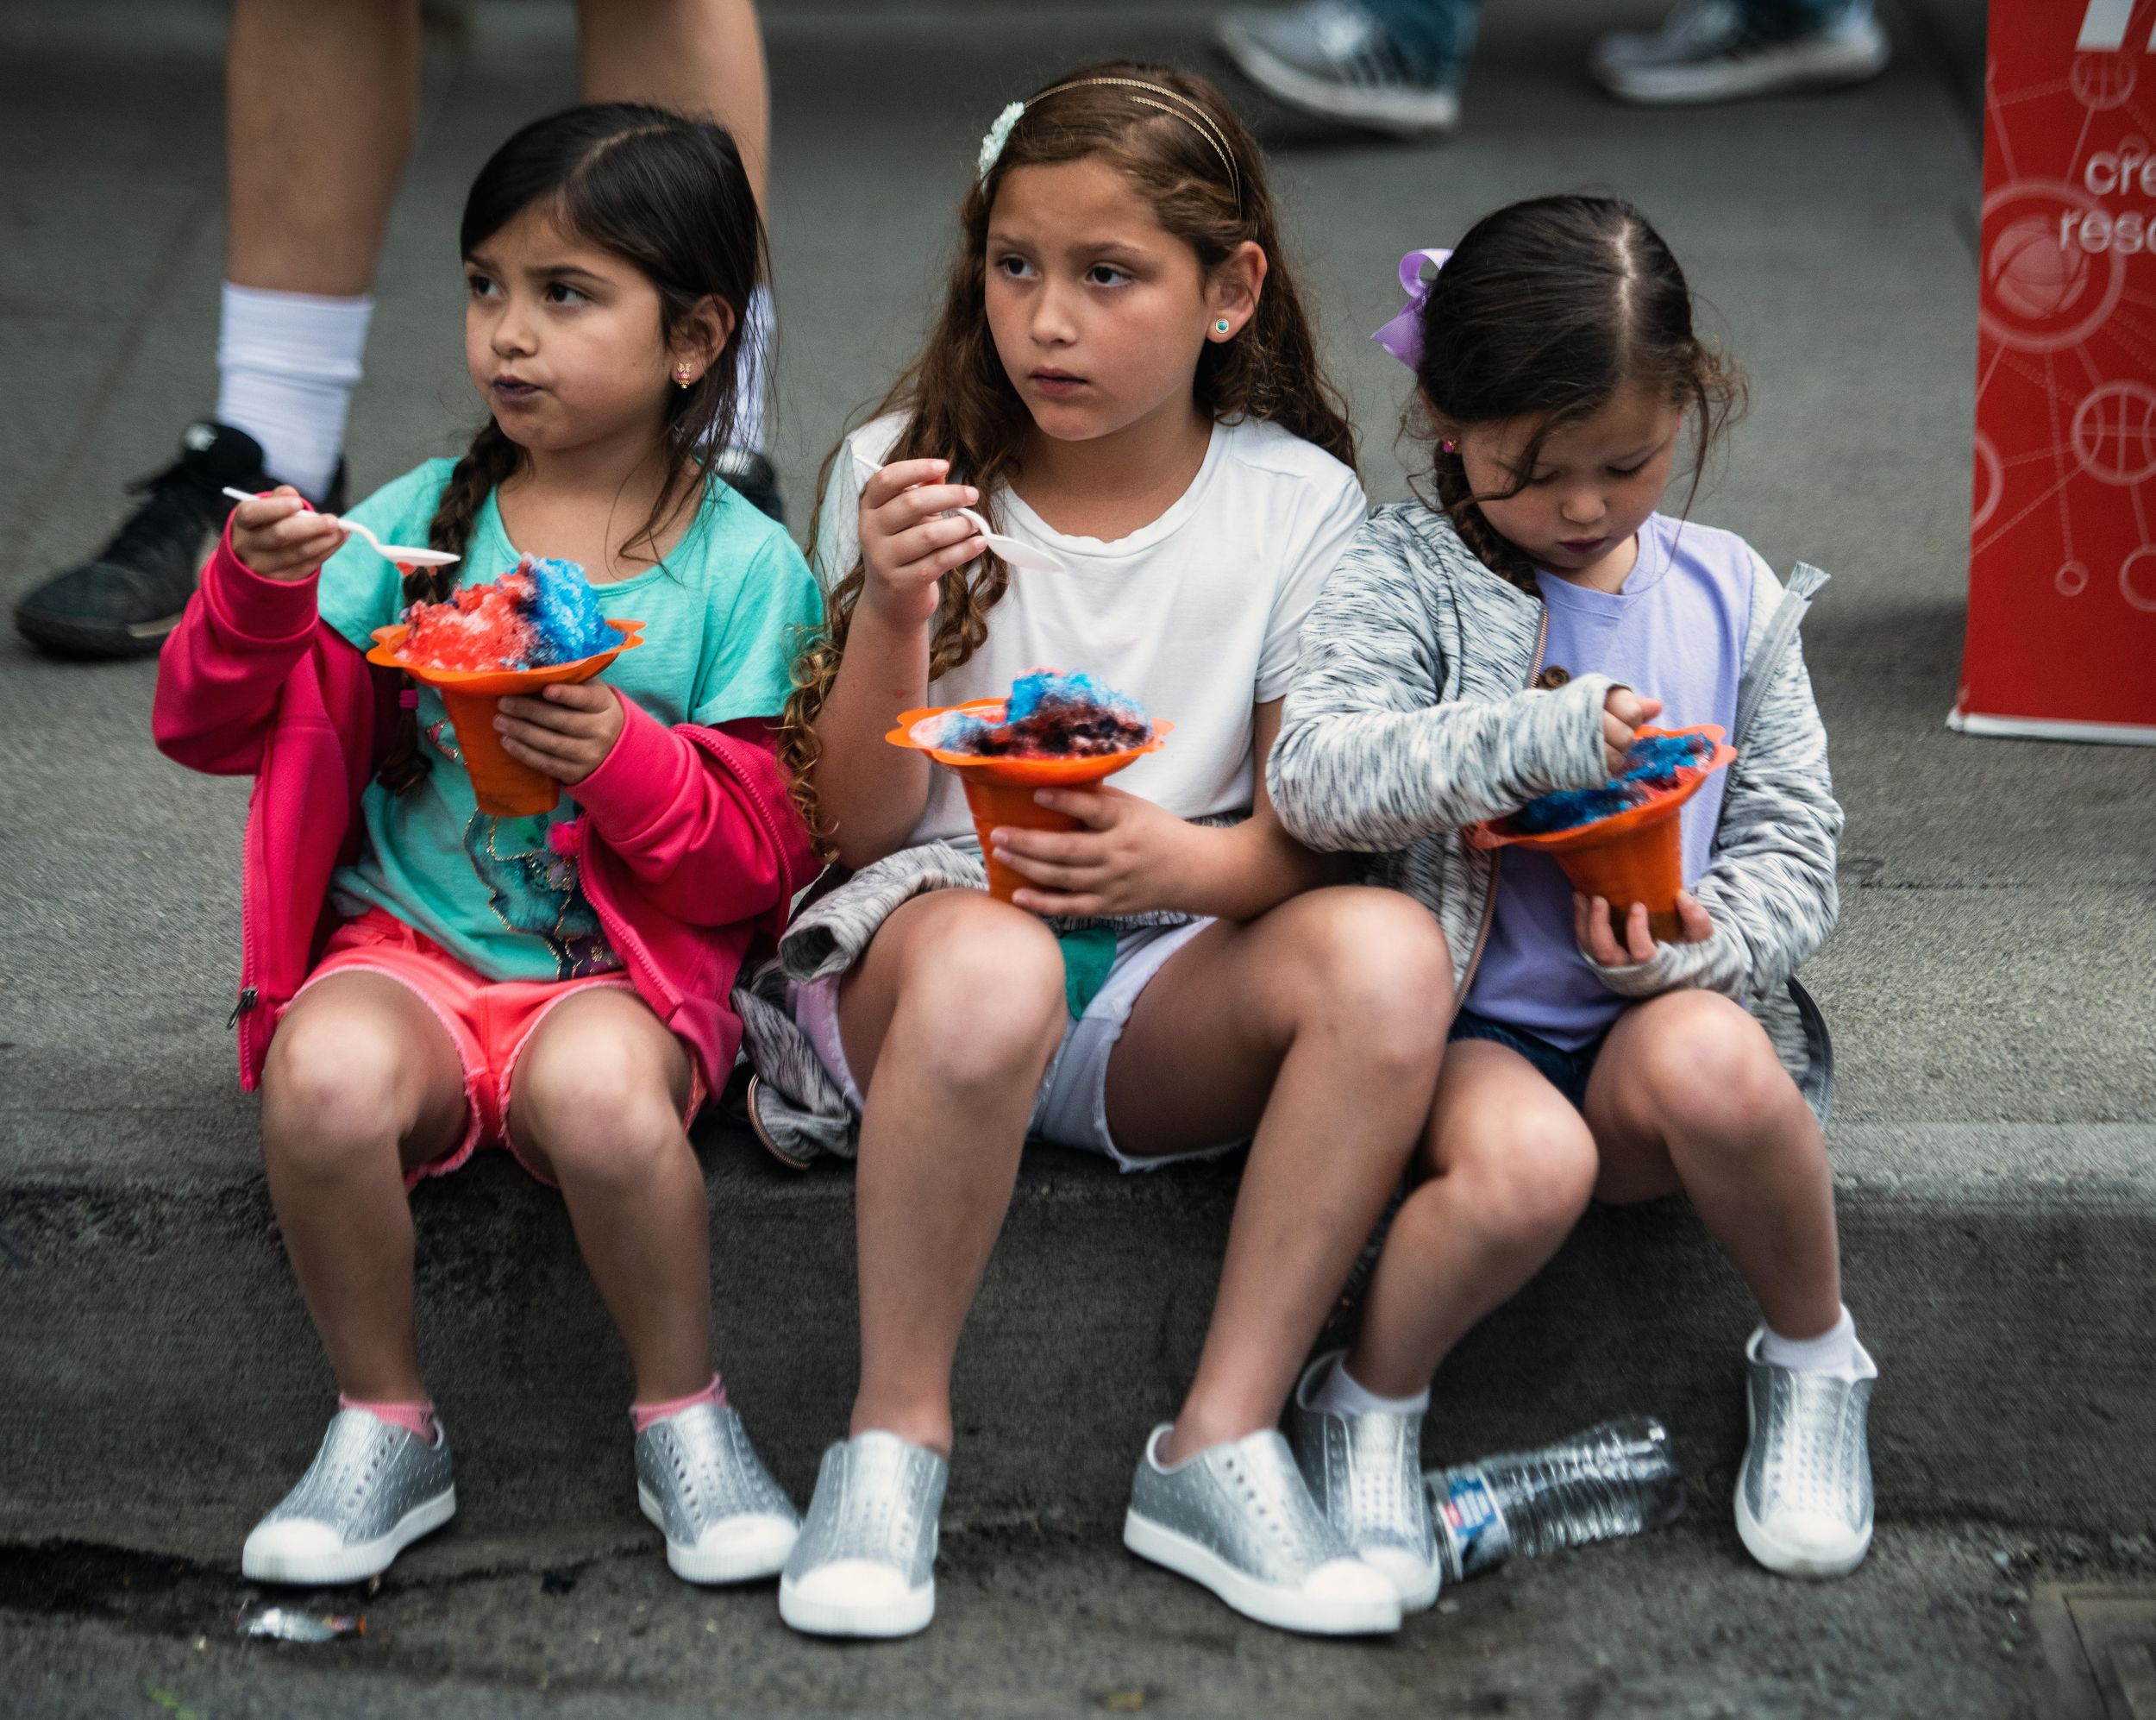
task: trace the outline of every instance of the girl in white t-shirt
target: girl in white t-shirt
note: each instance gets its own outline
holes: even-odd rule
[[[862,1369],[848,1440],[829,1449],[780,1604],[797,1629],[841,1635],[905,1635],[932,1616],[934,1529],[953,1434],[948,1384],[962,1327],[1005,1215],[1027,1133],[1104,1154],[1127,1171],[1251,1143],[1210,1331],[1181,1412],[1144,1442],[1124,1538],[1135,1551],[1204,1583],[1238,1611],[1291,1629],[1363,1633],[1398,1628],[1405,1584],[1349,1553],[1276,1429],[1294,1378],[1401,1172],[1434,1089],[1451,978],[1441,938],[1394,893],[1326,886],[1340,874],[1284,835],[1254,769],[1275,733],[1303,618],[1364,510],[1350,431],[1281,257],[1258,152],[1216,91],[1188,74],[1120,63],[1077,71],[1006,111],[987,138],[939,320],[878,418],[849,437],[828,469],[818,534],[828,624],[799,666],[787,726],[806,812],[850,879],[800,913],[752,1009],[758,1127],[775,1150],[843,1149],[856,1128]],[[1039,795],[1085,826],[1073,834],[995,832],[998,853],[1032,882],[1008,906],[983,894],[962,793],[925,760],[883,742],[900,709],[1003,694],[1016,675],[1042,664],[1094,673],[1176,725],[1168,745],[1100,789]],[[963,505],[1062,559],[1063,573],[1010,570],[951,509]]]

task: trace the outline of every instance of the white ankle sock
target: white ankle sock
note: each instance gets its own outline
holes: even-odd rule
[[[262,446],[268,474],[318,500],[326,494],[340,458],[352,388],[359,381],[373,303],[371,297],[332,298],[238,286],[229,281],[223,284],[218,362],[221,380],[216,418],[253,436]]]
[[[774,331],[775,321],[773,300],[768,286],[755,287],[749,307],[736,379],[737,395],[731,447],[744,453],[760,453],[765,450],[769,348]]]
[[[1424,1413],[1431,1398],[1427,1388],[1410,1397],[1389,1398],[1373,1393],[1355,1380],[1347,1369],[1343,1356],[1332,1367],[1322,1385],[1311,1400],[1311,1407],[1322,1412],[1344,1416],[1376,1414],[1401,1416]]]
[[[1762,1360],[1795,1371],[1833,1374],[1850,1381],[1877,1376],[1876,1365],[1858,1340],[1853,1319],[1845,1304],[1837,1324],[1827,1333],[1808,1340],[1791,1340],[1765,1328],[1758,1351]]]

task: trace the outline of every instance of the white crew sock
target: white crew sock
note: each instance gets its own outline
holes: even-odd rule
[[[333,298],[244,287],[228,281],[223,285],[218,360],[221,380],[216,418],[251,435],[262,446],[267,474],[318,500],[326,495],[341,455],[352,389],[360,379],[373,303],[371,297]]]
[[[1322,1412],[1344,1416],[1378,1414],[1398,1416],[1421,1414],[1427,1409],[1431,1397],[1427,1388],[1409,1397],[1388,1398],[1368,1390],[1348,1372],[1344,1355],[1335,1362],[1320,1388],[1309,1402],[1312,1408]]]
[[[1877,1365],[1858,1340],[1853,1318],[1845,1304],[1837,1324],[1827,1333],[1808,1340],[1790,1340],[1764,1328],[1758,1348],[1759,1359],[1776,1365],[1796,1371],[1831,1374],[1849,1381],[1877,1377]]]
[[[762,453],[765,449],[769,350],[775,327],[774,304],[768,285],[755,287],[749,303],[736,375],[737,392],[731,447],[743,453]]]

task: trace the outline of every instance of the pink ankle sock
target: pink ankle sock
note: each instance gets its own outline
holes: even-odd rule
[[[721,1378],[715,1373],[708,1385],[698,1392],[677,1399],[653,1403],[632,1403],[630,1410],[636,1432],[641,1434],[656,1422],[672,1417],[699,1404],[710,1403],[718,1408],[726,1407],[727,1398]]]
[[[358,1400],[341,1393],[339,1400],[341,1409],[363,1410],[387,1424],[402,1428],[431,1445],[437,1441],[438,1428],[431,1401],[402,1402],[381,1402]]]

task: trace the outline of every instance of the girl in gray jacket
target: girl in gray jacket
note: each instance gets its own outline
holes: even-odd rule
[[[1742,398],[1737,373],[1694,334],[1690,294],[1677,261],[1637,210],[1617,200],[1565,196],[1514,204],[1481,221],[1451,255],[1424,254],[1438,271],[1380,341],[1413,367],[1434,447],[1432,499],[1379,508],[1349,547],[1309,619],[1268,781],[1286,829],[1314,849],[1365,853],[1375,876],[1423,901],[1445,930],[1454,973],[1451,1043],[1408,1195],[1381,1251],[1355,1347],[1313,1364],[1292,1408],[1298,1452],[1353,1542],[1432,1554],[1428,1529],[1402,1510],[1432,1373],[1470,1327],[1517,1291],[1554,1252],[1592,1199],[1631,1203],[1682,1190],[1758,1297],[1764,1321],[1745,1347],[1752,1429],[1734,1504],[1744,1543],[1771,1570],[1823,1577],[1855,1568],[1873,1530],[1865,1417],[1875,1369],[1842,1303],[1825,1115],[1825,1034],[1791,976],[1833,926],[1840,811],[1832,795],[1823,731],[1793,631],[1819,574],[1802,568],[1789,593],[1741,538],[1657,512],[1689,425],[1693,476]],[[1637,727],[1658,717],[1669,726],[1720,724],[1741,755],[1684,806],[1679,936],[1658,943],[1639,904],[1623,915],[1576,894],[1546,853],[1473,849],[1462,831],[1551,791],[1596,785],[1615,773]]]

